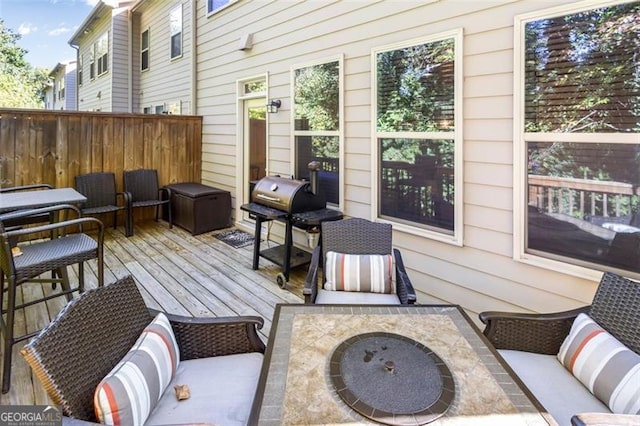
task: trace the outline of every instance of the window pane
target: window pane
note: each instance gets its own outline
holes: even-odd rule
[[[454,140],[399,139],[385,138],[379,140],[381,160],[379,215],[420,224],[426,227],[435,227],[441,230],[453,231],[454,227]]]
[[[144,51],[141,55],[141,69],[143,70],[147,70],[149,67],[149,53],[148,51]]]
[[[263,79],[259,81],[251,82],[244,83],[244,93],[246,94],[264,92],[266,91],[266,83]]]
[[[338,130],[339,126],[339,61],[327,63],[295,70],[294,76],[295,80],[295,130]]]
[[[228,4],[230,0],[208,0],[208,12],[212,12]]]
[[[173,58],[177,57],[181,55],[182,41],[181,34],[178,34],[171,37],[171,58]]]
[[[598,265],[604,270],[609,266],[640,272],[640,234],[639,195],[640,169],[637,162],[640,157],[640,144],[549,143],[529,142],[528,147],[528,231],[527,251],[535,250],[578,260],[589,266]]]
[[[141,38],[141,49],[143,50],[148,49],[149,45],[149,30],[147,30],[143,32]]]
[[[528,23],[525,30],[526,43],[525,66],[525,132],[640,132],[640,73],[638,52],[640,48],[640,4],[636,2],[616,6],[596,9],[550,19],[544,19]]]
[[[382,132],[411,131],[415,132],[454,131],[454,52],[455,44],[452,38],[377,54],[377,131]]]
[[[319,175],[319,189],[324,192],[327,202],[337,205],[339,204],[339,137],[335,136],[295,136],[297,159],[297,167],[296,176],[300,179],[309,179],[309,175],[308,164],[312,161],[318,161],[321,165]]]

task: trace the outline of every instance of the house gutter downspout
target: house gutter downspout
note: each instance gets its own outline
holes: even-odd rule
[[[191,108],[191,115],[197,115],[197,98],[196,100],[197,92],[197,44],[196,46],[197,38],[197,27],[196,0],[191,0],[191,15],[192,19],[191,28],[191,44],[192,48],[191,59],[191,77],[190,75],[191,82],[190,86]]]
[[[79,90],[80,86],[78,80],[78,67],[83,65],[82,64],[80,60],[79,46],[69,43],[69,44],[76,52],[76,67],[75,90],[75,110],[79,112]]]
[[[133,42],[133,36],[132,32],[133,28],[133,14],[130,8],[127,10],[128,16],[128,25],[127,62],[128,70],[127,74],[128,102],[128,112],[133,114],[133,86],[132,88],[133,80],[132,57],[133,48],[132,44]]]

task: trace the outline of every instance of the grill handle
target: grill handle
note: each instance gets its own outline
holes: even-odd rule
[[[277,197],[272,197],[265,195],[261,193],[257,193],[259,194],[256,194],[256,198],[259,198],[268,201],[272,202],[281,203],[281,199]]]

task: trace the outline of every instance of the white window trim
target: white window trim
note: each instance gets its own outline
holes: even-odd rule
[[[295,136],[338,136],[339,140],[339,169],[338,167],[339,178],[338,184],[339,190],[339,199],[337,209],[344,210],[345,200],[344,196],[345,188],[345,182],[344,178],[345,168],[344,133],[344,55],[340,54],[313,61],[292,65],[290,69],[290,83],[291,93],[290,98],[292,103],[290,111],[290,132],[291,136],[290,157],[290,174],[294,175],[297,155],[295,144]],[[338,131],[295,131],[295,108],[294,104],[295,70],[338,61],[339,71],[339,113]]]
[[[463,68],[463,29],[459,28],[450,31],[434,34],[430,36],[384,46],[372,49],[371,56],[371,129],[372,138],[371,165],[371,217],[378,222],[392,223],[394,229],[414,235],[458,246],[463,246],[464,239],[463,234],[464,218],[463,191],[464,187],[463,170],[463,85],[464,81]],[[454,204],[454,226],[453,235],[443,233],[431,230],[386,218],[380,218],[378,214],[379,206],[379,189],[378,178],[380,171],[377,124],[377,66],[376,57],[378,53],[426,43],[453,38],[455,43],[454,64],[455,79],[454,84],[454,132],[431,132],[427,133],[409,132],[385,133],[385,136],[397,137],[416,136],[428,139],[454,139],[454,183],[455,187]]]
[[[206,17],[208,18],[226,9],[239,0],[231,0],[226,4],[222,6],[212,10],[209,9],[209,1],[207,0],[206,5]]]
[[[638,134],[576,133],[524,133],[524,102],[525,82],[524,73],[525,29],[526,24],[532,21],[577,13],[588,9],[612,6],[632,2],[636,0],[587,0],[576,3],[541,10],[516,16],[514,20],[514,83],[513,98],[514,102],[513,139],[513,197],[514,201],[513,216],[513,259],[522,263],[594,281],[598,281],[602,275],[602,271],[540,256],[525,252],[527,188],[527,157],[526,141],[533,139],[537,141],[551,141],[593,143],[638,143]]]
[[[184,11],[182,2],[175,7],[170,10],[169,15],[169,40],[170,60],[173,61],[177,60],[183,57],[184,53]],[[171,16],[178,8],[180,11],[180,29],[179,33],[172,33],[171,24]],[[180,54],[172,57],[172,40],[174,35],[180,34]]]

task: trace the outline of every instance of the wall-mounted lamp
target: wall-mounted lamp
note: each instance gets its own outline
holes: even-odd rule
[[[277,113],[279,108],[281,107],[281,100],[270,100],[266,105],[268,114],[269,113]]]
[[[98,91],[96,95],[97,98],[101,98],[101,91]]]

